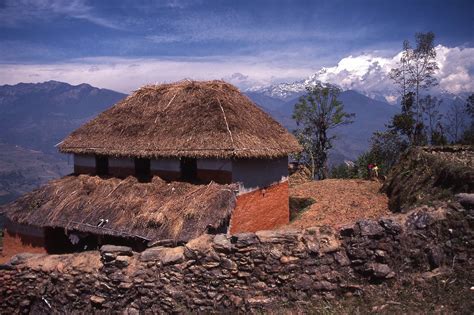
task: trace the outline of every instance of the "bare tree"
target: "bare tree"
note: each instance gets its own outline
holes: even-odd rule
[[[424,116],[424,123],[426,127],[429,138],[431,144],[438,144],[443,136],[443,129],[441,123],[442,117],[443,117],[439,110],[442,100],[439,100],[435,97],[428,95],[420,100],[421,109]]]
[[[436,59],[436,52],[434,46],[434,40],[435,36],[432,31],[427,33],[416,33],[415,37],[416,41],[416,47],[412,48],[409,41],[405,40],[403,44],[403,52],[397,68],[392,69],[389,75],[392,79],[401,89],[402,97],[408,93],[413,91],[415,98],[415,106],[416,119],[418,123],[422,122],[422,109],[420,105],[421,95],[422,92],[437,84],[437,80],[434,76],[435,71],[439,68]]]
[[[465,109],[463,105],[456,102],[452,102],[449,110],[446,116],[447,121],[446,130],[451,139],[454,143],[458,142],[465,128],[465,119],[466,113]]]

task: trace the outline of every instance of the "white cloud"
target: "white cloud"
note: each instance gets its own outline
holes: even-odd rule
[[[339,85],[344,89],[352,89],[361,91],[372,97],[379,97],[383,96],[387,101],[392,102],[396,101],[396,89],[388,75],[391,69],[397,66],[397,63],[400,59],[401,53],[391,58],[378,57],[372,54],[365,54],[357,56],[351,56],[341,59],[336,66],[321,69],[311,78],[326,82]],[[439,84],[434,91],[444,91],[455,94],[463,92],[470,92],[474,91],[474,81],[472,75],[474,72],[474,48],[462,48],[458,47],[450,48],[440,45],[436,46],[437,58],[436,58],[440,68],[435,75],[438,80]]]
[[[125,59],[109,57],[76,60],[66,63],[29,65],[31,64],[0,64],[1,69],[0,76],[0,84],[15,84],[19,82],[41,82],[49,80],[55,80],[67,82],[72,84],[89,83],[95,86],[112,89],[128,93],[146,84],[168,82],[180,80],[187,78],[199,80],[216,79],[223,79],[237,85],[243,89],[251,86],[272,84],[282,79],[287,80],[294,80],[308,75],[313,71],[305,67],[284,67],[265,62],[259,62],[255,58],[237,57],[231,59],[227,58],[212,58],[150,59]]]
[[[87,4],[84,0],[6,0],[3,8],[0,9],[0,25],[4,25],[12,27],[20,25],[24,22],[35,20],[47,20],[57,16],[65,16],[88,21],[95,24],[109,28],[117,29],[121,29],[122,27],[110,20],[100,16],[95,13],[92,7]]]

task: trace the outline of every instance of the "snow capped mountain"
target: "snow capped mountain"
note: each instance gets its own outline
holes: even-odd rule
[[[401,56],[401,52],[391,58],[381,57],[374,54],[364,54],[357,56],[349,56],[340,60],[336,66],[323,68],[307,78],[289,83],[282,83],[261,88],[253,88],[248,91],[280,99],[285,100],[301,95],[307,86],[313,86],[318,83],[333,84],[344,90],[354,90],[373,99],[387,102],[391,104],[396,104],[399,97],[397,90],[389,76],[390,70],[396,67]],[[474,72],[474,48],[449,48],[438,44],[436,48],[439,69],[435,75],[438,80],[439,84],[430,91],[433,95],[444,94],[452,94],[457,95],[471,93],[474,89],[474,80],[471,79]]]
[[[318,79],[318,74],[314,74],[306,79],[295,81],[291,83],[282,83],[261,88],[261,87],[252,88],[247,91],[252,92],[257,92],[267,96],[279,99],[284,101],[295,97],[303,93],[308,86],[314,86],[319,83],[323,83]]]

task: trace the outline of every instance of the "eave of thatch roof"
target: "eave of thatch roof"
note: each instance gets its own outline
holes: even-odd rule
[[[255,105],[235,87],[222,81],[208,81],[204,82],[188,81],[181,81],[176,83],[148,86],[143,87],[70,134],[59,146],[59,150],[64,153],[93,154],[100,154],[116,156],[133,156],[153,158],[164,157],[173,157],[258,158],[276,158],[302,150],[297,141],[286,129]]]
[[[155,176],[150,183],[139,183],[135,177],[129,177],[123,180],[115,178],[106,179],[95,176],[81,175],[77,176],[68,176],[55,180],[3,207],[2,212],[13,222],[40,227],[55,227],[106,235],[129,237],[136,237],[148,240],[165,239],[173,239],[177,241],[186,241],[205,233],[208,227],[218,228],[229,216],[235,206],[235,187],[231,185],[221,185],[214,183],[207,185],[195,185],[179,182],[168,183]],[[96,227],[101,218],[110,220],[104,227]]]

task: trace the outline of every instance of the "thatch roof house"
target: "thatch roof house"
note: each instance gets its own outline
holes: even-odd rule
[[[64,153],[105,155],[114,157],[175,158],[187,157],[194,158],[260,158],[269,159],[283,157],[300,149],[298,141],[278,123],[254,104],[235,87],[222,81],[197,82],[193,81],[182,81],[177,83],[148,86],[143,87],[70,134],[59,146],[59,150]]]
[[[176,83],[143,87],[71,133],[59,146],[60,152],[74,154],[74,174],[52,182],[12,203],[6,207],[12,233],[17,237],[25,236],[25,227],[36,227],[35,237],[48,244],[48,239],[60,239],[59,234],[76,233],[95,237],[90,243],[121,239],[149,241],[159,239],[171,239],[175,241],[185,241],[207,231],[240,232],[271,228],[289,222],[288,197],[288,154],[299,151],[300,147],[295,138],[233,86],[222,81],[183,81]]]

